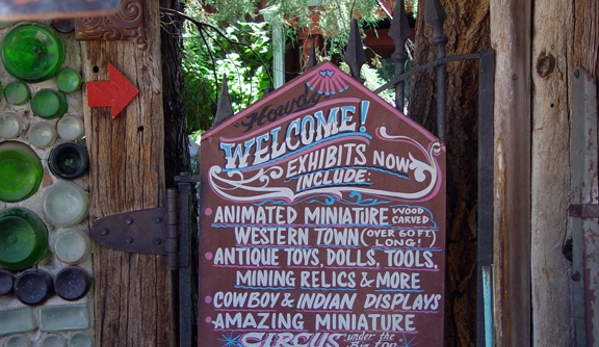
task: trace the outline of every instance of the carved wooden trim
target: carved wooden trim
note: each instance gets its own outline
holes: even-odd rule
[[[145,5],[143,0],[121,0],[120,10],[116,14],[107,16],[78,18],[76,21],[76,39],[82,41],[111,41],[130,40],[136,43],[139,48],[145,50],[147,47],[147,39],[144,18]]]

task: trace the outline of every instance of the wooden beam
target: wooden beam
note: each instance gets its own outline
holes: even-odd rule
[[[81,43],[84,81],[102,81],[108,79],[108,61],[112,64],[139,89],[140,93],[115,120],[110,117],[110,108],[84,108],[87,144],[90,157],[90,219],[92,224],[98,217],[134,210],[161,206],[164,202],[164,130],[161,67],[159,9],[158,0],[146,1],[144,11],[148,43],[146,50],[142,50],[132,41],[93,41]],[[94,288],[95,336],[97,346],[157,346],[176,346],[173,311],[173,281],[162,256],[131,254],[95,246],[93,258],[95,284]]]
[[[573,59],[572,66],[582,66],[596,78],[599,76],[599,2],[592,0],[582,0],[574,2],[574,26]],[[559,28],[561,29],[568,30],[568,28]]]
[[[585,272],[578,279],[582,278],[582,283],[578,282],[574,285],[575,290],[584,286],[584,295],[574,297],[576,328],[576,346],[596,346],[599,339],[599,317],[596,273],[592,269],[597,266],[597,243],[589,229],[583,231],[585,245],[579,248],[575,246],[573,251],[574,265],[577,261],[576,257],[583,257],[583,260],[578,259],[578,264],[585,263]],[[579,66],[588,72],[593,80],[584,84],[596,84],[599,76],[599,2],[591,0],[574,1],[572,55],[570,61],[573,67]],[[580,101],[577,105],[581,110],[594,104],[589,101],[586,105],[580,105]],[[571,77],[571,81],[580,78],[585,78],[583,73],[577,76]],[[586,95],[577,95],[578,100],[584,99]],[[572,106],[572,112],[575,106],[571,96]],[[589,187],[577,187],[581,189],[589,190]],[[584,114],[571,115],[579,117],[584,116]],[[597,97],[597,95],[589,95],[588,98]],[[597,175],[596,167],[595,171],[589,173]],[[580,329],[582,324],[585,329]],[[575,291],[575,295],[581,292]],[[582,231],[578,230],[579,236]],[[583,321],[581,325],[579,320]]]
[[[573,342],[573,332],[571,328],[571,281],[570,276],[572,263],[565,258],[563,248],[568,237],[568,223],[567,212],[569,204],[570,175],[570,123],[568,85],[571,74],[570,58],[573,32],[565,28],[572,28],[573,14],[573,3],[547,0],[535,0],[533,30],[535,34],[532,45],[532,80],[533,84],[532,107],[533,124],[532,133],[531,259],[533,346],[571,346]]]
[[[531,143],[531,80],[532,0],[491,0],[491,35],[492,47],[496,50],[497,58],[495,93],[495,182],[494,225],[495,235],[494,246],[494,312],[497,346],[528,346],[531,342],[530,233]]]

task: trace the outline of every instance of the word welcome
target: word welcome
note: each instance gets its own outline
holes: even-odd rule
[[[325,117],[325,110],[320,110],[293,120],[284,127],[278,126],[265,133],[250,138],[241,142],[220,142],[220,148],[223,152],[226,163],[224,166],[225,170],[245,169],[250,165],[255,166],[281,157],[289,152],[297,150],[301,147],[306,147],[316,142],[342,134],[355,132],[358,123],[354,118],[357,106],[345,105],[332,108],[328,110],[328,116]],[[368,113],[369,101],[361,101],[363,112]],[[251,165],[248,160],[251,154],[253,158]],[[365,115],[361,119],[366,119]]]

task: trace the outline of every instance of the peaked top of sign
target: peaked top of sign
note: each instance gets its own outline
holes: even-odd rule
[[[433,142],[438,141],[435,136],[374,93],[330,62],[326,61],[315,66],[305,73],[282,86],[250,106],[215,126],[210,130],[201,136],[203,140],[222,132],[230,132],[233,127],[242,129],[249,121],[260,127],[280,121],[284,118],[295,116],[312,111],[334,100],[346,99],[350,100],[365,99],[370,100],[375,108],[384,108],[384,114],[401,118],[402,123],[420,133]],[[318,100],[317,103],[312,103],[306,107],[301,107],[301,102],[297,101],[302,99]],[[374,116],[381,116],[381,113]]]
[[[127,106],[140,91],[118,70],[110,62],[108,65],[109,81],[93,81],[85,83],[87,87],[88,103],[88,107],[111,107],[111,114],[113,119],[117,117]]]

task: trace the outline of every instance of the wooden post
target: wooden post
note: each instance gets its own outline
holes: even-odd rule
[[[572,66],[582,66],[596,78],[599,77],[599,2],[591,0],[583,0],[581,1],[576,1],[574,7],[574,20],[573,27],[574,31],[573,52],[573,57]],[[571,28],[559,28],[563,30],[568,30]]]
[[[133,210],[156,207],[164,204],[164,126],[163,113],[160,42],[159,7],[158,0],[145,1],[145,25],[148,41],[147,49],[139,49],[133,41],[100,41],[82,42],[83,77],[87,81],[108,80],[107,62],[110,62],[139,89],[140,93],[116,119],[112,119],[108,108],[90,108],[86,106],[84,110],[88,151],[90,156],[90,197],[91,201],[90,218],[92,224],[99,217]],[[96,246],[94,250],[94,322],[97,346],[158,346],[175,346],[172,280],[163,256],[130,254]]]
[[[497,55],[495,95],[495,181],[494,228],[495,232],[494,249],[494,291],[496,346],[529,346],[531,341],[530,260],[530,239],[531,135],[531,74],[530,70],[532,33],[532,0],[491,0],[491,34],[492,48],[496,50]]]
[[[573,25],[572,56],[568,59],[572,67],[580,66],[590,74],[594,81],[589,83],[597,84],[599,73],[599,2],[591,0],[574,1],[573,16]],[[581,276],[583,280],[582,285],[585,289],[585,297],[574,297],[574,305],[580,305],[584,307],[575,307],[576,321],[579,317],[579,312],[584,312],[585,329],[581,329],[577,322],[576,327],[575,346],[586,346],[597,345],[599,333],[599,317],[597,306],[598,301],[596,288],[597,284],[596,274],[588,268],[587,272]],[[573,256],[583,256],[590,262],[594,261],[595,267],[598,262],[596,254],[590,253],[595,246],[590,241],[588,247],[584,247],[584,254],[574,252]],[[570,82],[577,78],[569,75]],[[585,96],[577,95],[579,100]],[[574,104],[571,94],[570,103]],[[581,285],[578,282],[575,288]],[[593,173],[597,176],[597,170]],[[579,101],[577,106],[581,106]],[[589,187],[579,187],[585,189]],[[587,243],[588,238],[584,238]],[[587,106],[593,103],[589,102]],[[583,331],[586,335],[581,334]]]
[[[531,249],[533,346],[573,346],[571,323],[571,271],[572,263],[567,260],[562,250],[568,237],[568,223],[567,212],[569,204],[570,180],[570,121],[568,93],[568,83],[572,73],[570,60],[572,37],[573,3],[544,0],[536,0],[534,5],[533,26],[534,38],[532,44],[532,80],[533,84],[532,107],[533,126],[532,133]]]

